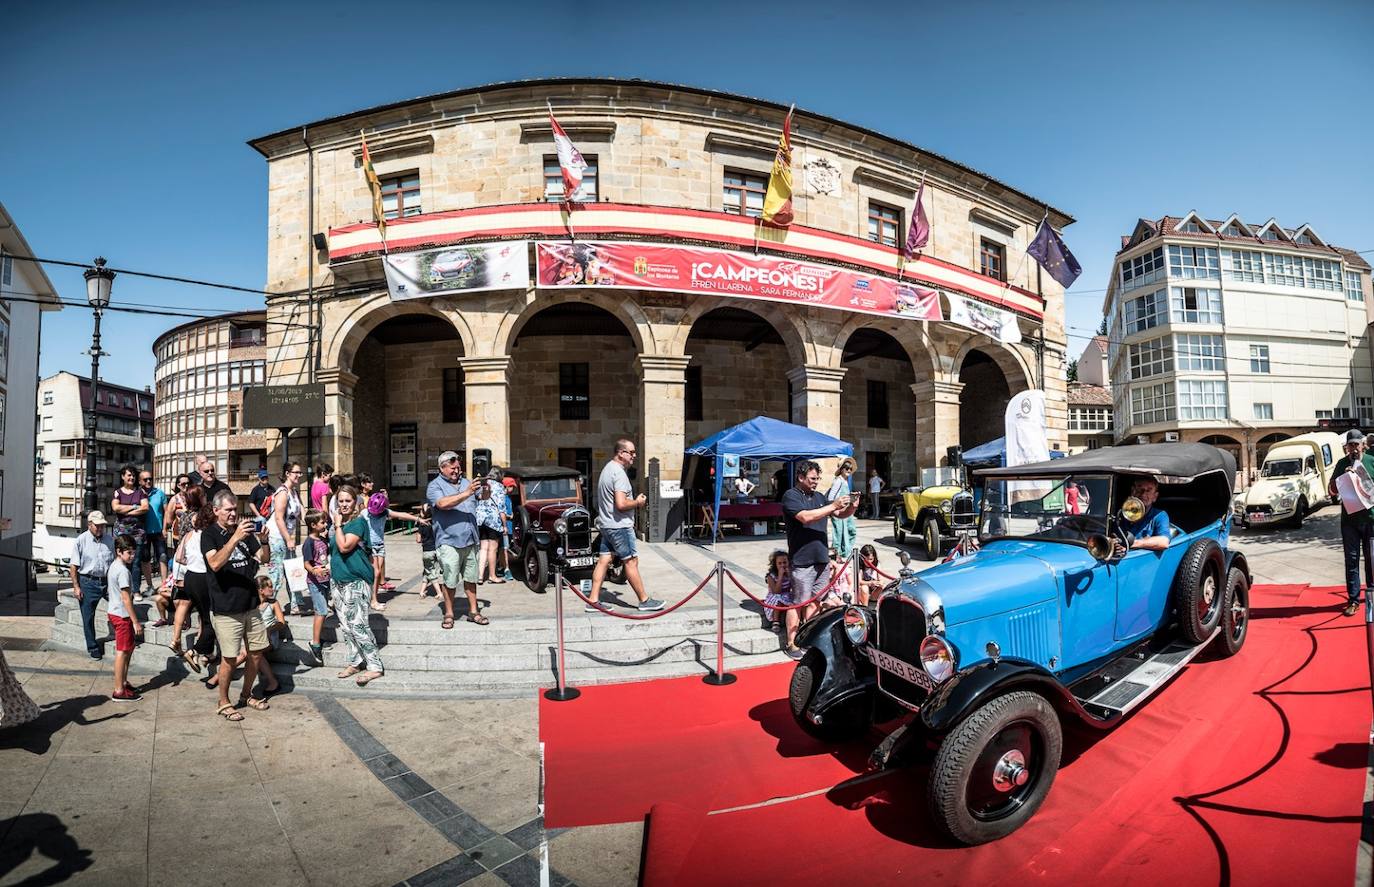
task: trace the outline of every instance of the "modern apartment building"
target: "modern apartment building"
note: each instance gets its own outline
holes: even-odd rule
[[[143,468],[152,466],[154,414],[153,395],[149,389],[136,389],[101,382],[97,389],[98,402],[92,407],[90,379],[63,371],[38,382],[37,468],[34,479],[35,548],[47,559],[67,558],[74,538],[85,529],[83,501],[87,463],[87,421],[92,408],[96,416],[96,489],[103,509],[120,481],[118,472],[125,464]]]
[[[1109,332],[1109,360],[1118,442],[1204,441],[1232,451],[1245,478],[1274,441],[1315,428],[1374,422],[1374,369],[1368,335],[1371,299],[1370,265],[1355,252],[1329,243],[1310,225],[1287,229],[1274,220],[1252,225],[1234,215],[1218,222],[1191,212],[1184,216],[1139,221],[1131,235],[1123,236],[1104,303]]]
[[[245,429],[242,424],[242,392],[245,387],[266,384],[265,338],[266,312],[249,310],[191,322],[170,329],[154,341],[157,441],[154,459],[155,475],[168,484],[176,474],[193,471],[195,455],[204,454],[214,460],[219,478],[226,480],[237,495],[247,493],[256,481],[256,473],[266,460],[266,441],[261,431]]]

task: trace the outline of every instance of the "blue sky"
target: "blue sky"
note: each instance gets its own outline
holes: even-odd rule
[[[1067,301],[1071,336],[1095,330],[1113,253],[1136,219],[1197,210],[1211,217],[1312,224],[1329,241],[1358,250],[1374,250],[1374,130],[1369,111],[1374,91],[1374,3],[1032,3],[928,4],[758,3],[638,4],[521,2],[505,4],[307,3],[163,4],[21,3],[5,4],[6,48],[0,59],[6,139],[0,140],[0,196],[38,256],[81,261],[105,254],[113,266],[260,288],[265,276],[266,167],[245,142],[252,137],[370,106],[487,82],[545,76],[618,76],[679,82],[787,102],[908,140],[994,176],[1077,217],[1064,236],[1085,269]],[[139,387],[152,381],[151,341],[176,319],[112,314],[106,324],[107,380]],[[125,277],[116,280],[115,300],[221,311],[262,304],[255,296]],[[46,321],[41,370],[88,372],[89,312],[70,308]],[[79,271],[48,268],[60,295],[84,299]],[[1075,357],[1085,343],[1069,339]]]

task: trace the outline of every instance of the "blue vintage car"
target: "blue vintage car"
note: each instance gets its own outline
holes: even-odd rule
[[[870,607],[851,606],[826,612],[804,624],[797,642],[808,649],[791,678],[790,706],[799,724],[814,736],[835,741],[863,736],[873,724],[901,720],[871,755],[874,766],[890,766],[909,747],[937,746],[927,793],[933,821],[957,841],[975,845],[1005,836],[1028,820],[1047,796],[1060,763],[1063,720],[1107,729],[1156,692],[1214,639],[1225,656],[1239,652],[1247,634],[1250,578],[1245,558],[1227,547],[1235,462],[1228,453],[1204,444],[1163,444],[1105,448],[1046,463],[978,471],[986,486],[980,518],[981,549],[970,556],[917,573],[905,568]]]

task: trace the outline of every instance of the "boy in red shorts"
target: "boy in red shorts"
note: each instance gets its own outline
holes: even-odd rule
[[[128,669],[136,638],[144,633],[131,598],[131,567],[134,562],[136,546],[133,536],[121,535],[115,540],[115,558],[107,573],[107,615],[115,640],[114,677],[114,690],[110,698],[117,702],[137,702],[141,697],[127,680]]]

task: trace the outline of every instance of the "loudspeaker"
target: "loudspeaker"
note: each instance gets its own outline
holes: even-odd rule
[[[489,448],[474,448],[471,462],[471,476],[474,478],[484,478],[491,468],[492,452]]]
[[[962,456],[962,448],[956,445],[948,447],[946,451],[947,455],[947,462],[950,467],[960,467]]]
[[[312,235],[313,246],[318,250],[322,251],[326,250],[328,245],[327,239],[325,234],[317,232]]]

